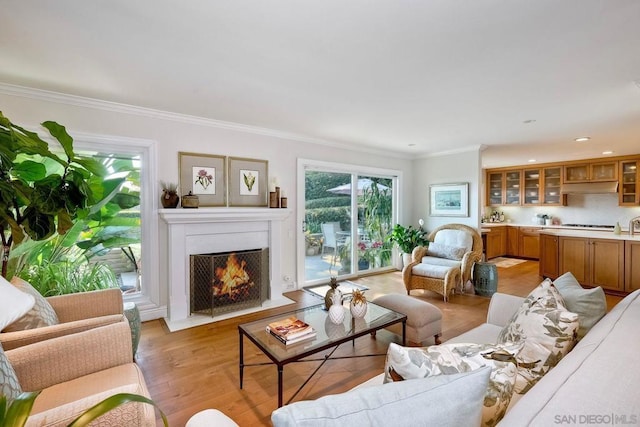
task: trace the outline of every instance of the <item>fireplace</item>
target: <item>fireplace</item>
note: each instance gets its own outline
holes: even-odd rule
[[[286,209],[250,208],[215,208],[206,207],[197,209],[161,209],[160,215],[165,227],[160,228],[160,248],[166,248],[166,252],[161,259],[166,269],[166,275],[160,278],[167,290],[167,316],[165,320],[170,331],[174,331],[232,317],[290,304],[291,300],[283,296],[283,291],[288,285],[283,279],[286,274],[283,270],[281,254],[283,250],[284,239],[283,224],[292,211]],[[190,256],[200,254],[218,254],[224,252],[239,252],[256,248],[268,248],[268,299],[261,306],[231,312],[214,317],[206,314],[191,314],[190,309],[191,294],[190,277]]]
[[[258,307],[269,298],[269,248],[258,249],[208,254],[198,254],[190,255],[190,314],[205,314],[213,316],[254,307]]]

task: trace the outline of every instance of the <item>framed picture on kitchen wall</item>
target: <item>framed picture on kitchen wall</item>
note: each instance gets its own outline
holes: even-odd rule
[[[184,152],[179,152],[179,165],[180,187],[181,197],[190,194],[197,195],[199,199],[199,206],[203,207],[226,206],[226,157],[224,156],[194,153]]]
[[[430,185],[430,216],[448,216],[469,217],[468,192],[469,183],[452,183],[450,184],[438,184]]]
[[[229,206],[260,207],[267,207],[267,197],[268,161],[264,160],[234,157],[228,157],[228,164],[229,188]]]

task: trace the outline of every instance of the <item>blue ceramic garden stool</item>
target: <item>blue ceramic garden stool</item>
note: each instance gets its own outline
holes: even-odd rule
[[[475,293],[482,296],[492,296],[497,291],[498,281],[498,274],[496,265],[490,263],[476,262],[473,269],[473,273]]]

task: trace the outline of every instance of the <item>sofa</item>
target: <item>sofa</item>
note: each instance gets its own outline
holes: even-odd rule
[[[436,228],[428,236],[429,246],[417,246],[412,253],[411,262],[404,266],[402,273],[404,283],[408,293],[414,289],[421,289],[433,291],[442,295],[447,302],[450,293],[466,284],[470,280],[474,263],[480,261],[482,256],[482,239],[480,234],[475,228],[462,224],[447,224]]]
[[[23,391],[42,391],[36,399],[26,426],[66,426],[84,411],[107,397],[119,393],[134,393],[150,398],[142,372],[132,360],[131,332],[127,321],[121,315],[121,321],[85,331],[41,341],[5,351],[0,357],[15,374],[18,382],[12,381]],[[155,415],[153,406],[141,403],[125,403],[102,416],[92,425],[115,426],[156,426]]]
[[[630,293],[605,316],[606,306],[602,309],[604,294],[599,287],[592,290],[580,290],[584,294],[596,294],[600,306],[597,310],[588,303],[582,307],[587,314],[602,310],[602,314],[584,320],[590,327],[570,352],[523,394],[513,393],[504,416],[498,425],[507,427],[593,424],[640,424],[640,396],[635,392],[640,386],[640,370],[636,366],[640,345],[640,334],[637,328],[640,321],[640,290]],[[376,420],[386,418],[395,420],[394,425],[415,425],[416,421],[425,418],[447,406],[450,414],[456,414],[473,399],[465,391],[454,404],[444,399],[439,399],[433,405],[409,406],[394,408],[393,404],[398,392],[384,387],[413,387],[429,381],[415,380],[384,384],[385,372],[340,395],[326,396],[315,401],[301,401],[278,409],[271,415],[275,426],[302,425],[340,425],[340,421],[353,421],[355,402],[369,398],[373,403],[356,411],[361,420],[367,417],[366,425],[384,425]],[[524,298],[495,292],[490,302],[486,323],[448,341],[444,344],[481,343],[494,343],[518,310],[523,306]],[[480,425],[480,421],[460,424],[457,420],[438,425]],[[336,412],[342,400],[350,403],[350,408]],[[438,375],[428,378],[447,377],[451,375]],[[385,400],[375,403],[372,398]]]

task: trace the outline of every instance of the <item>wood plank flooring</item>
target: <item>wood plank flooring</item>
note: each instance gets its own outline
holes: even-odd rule
[[[152,398],[166,414],[171,426],[183,426],[194,413],[209,408],[217,408],[242,426],[270,425],[270,414],[277,406],[277,372],[274,365],[245,368],[243,389],[239,390],[238,353],[238,324],[317,303],[318,297],[304,291],[296,291],[285,294],[296,303],[275,309],[171,333],[161,319],[143,323],[141,339],[136,359],[143,372]],[[294,400],[314,399],[329,394],[341,393],[382,372],[384,365],[384,356],[328,361]],[[416,290],[411,294],[439,307],[443,312],[443,342],[484,322],[490,298],[467,294],[452,295],[448,303],[444,303],[441,296],[431,292]],[[528,261],[509,268],[498,268],[498,291],[525,297],[542,280],[538,273],[538,262]],[[406,293],[399,271],[353,280],[371,288],[366,293],[368,300],[387,293]],[[335,353],[341,355],[385,352],[390,342],[400,342],[400,338],[384,330],[374,338],[363,337],[356,340],[355,347],[343,346]],[[320,362],[306,362],[287,365],[284,370],[284,397],[285,403]],[[268,362],[267,358],[254,346],[245,339],[245,363]],[[609,308],[622,298],[607,295]]]

